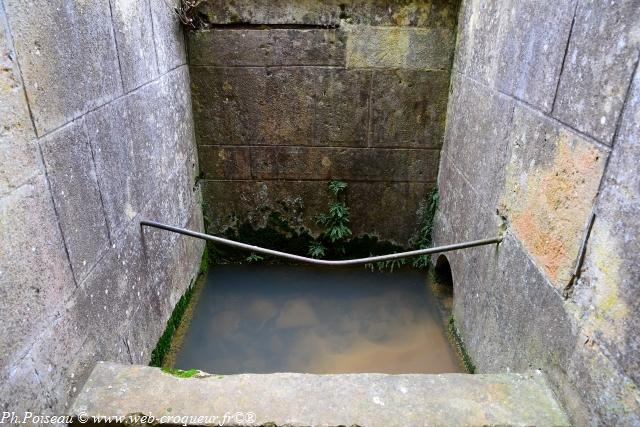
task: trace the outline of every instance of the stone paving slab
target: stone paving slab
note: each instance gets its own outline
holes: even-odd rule
[[[568,420],[553,398],[541,373],[476,375],[462,374],[428,375],[420,374],[393,375],[371,374],[314,375],[289,373],[265,374],[215,375],[200,373],[191,378],[181,378],[152,367],[99,362],[70,410],[77,417],[143,415],[156,417],[155,421],[187,425],[250,425],[325,426],[353,425],[366,426],[510,426],[517,425],[540,426],[569,426]],[[197,421],[197,416],[220,416],[209,423]],[[183,420],[183,416],[195,416],[196,423],[191,424]],[[234,417],[237,412],[243,415],[237,421]]]

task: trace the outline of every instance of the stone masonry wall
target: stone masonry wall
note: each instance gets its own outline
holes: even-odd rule
[[[435,184],[443,135],[457,10],[455,2],[423,0],[391,2],[293,0],[276,2],[267,1],[205,2],[200,11],[210,28],[191,33],[188,39],[196,136],[204,182],[205,215],[211,233],[218,233],[239,217],[260,225],[266,212],[279,211],[293,224],[315,229],[314,216],[326,210],[328,199],[326,183],[333,178],[349,182],[347,197],[354,234],[372,233],[405,245],[415,229],[418,203]]]
[[[494,236],[505,226],[505,238],[498,248],[486,247],[447,254],[453,270],[455,301],[454,312],[471,355],[481,372],[521,371],[541,368],[577,425],[639,425],[640,319],[640,263],[640,175],[640,74],[637,70],[640,42],[640,2],[633,0],[610,2],[567,0],[557,2],[465,0],[461,7],[444,146],[439,172],[440,206],[436,230],[436,244]],[[589,236],[584,265],[573,289],[567,289],[580,255],[580,248],[585,236]],[[587,228],[592,211],[597,215],[590,236]]]
[[[90,1],[0,0],[0,326],[0,411],[31,412],[62,415],[98,359],[146,364],[173,307],[197,271],[203,247],[200,242],[159,231],[141,231],[138,220],[147,218],[197,229],[203,228],[198,192],[194,186],[197,164],[184,37],[171,6],[163,0],[94,0]]]

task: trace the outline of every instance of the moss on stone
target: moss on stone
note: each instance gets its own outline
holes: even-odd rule
[[[475,365],[472,360],[466,349],[466,347],[457,327],[455,319],[453,315],[451,315],[448,322],[447,329],[448,334],[451,342],[459,357],[466,371],[471,374],[475,373],[476,369]]]
[[[166,356],[171,348],[172,338],[182,319],[195,290],[195,283],[198,277],[207,273],[209,262],[209,257],[207,247],[205,247],[197,277],[190,283],[186,291],[181,297],[175,306],[173,311],[167,322],[165,329],[151,355],[150,366],[159,367],[163,366]]]
[[[162,371],[171,375],[181,378],[189,378],[193,377],[199,373],[199,370],[195,369],[184,370],[172,368],[161,368]]]

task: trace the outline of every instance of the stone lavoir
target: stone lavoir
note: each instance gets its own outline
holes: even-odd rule
[[[640,5],[637,0],[595,1],[366,0],[93,0],[0,0],[0,392],[0,424],[44,424],[51,415],[72,415],[78,425],[112,415],[114,424],[331,426],[640,425],[640,312],[640,119]],[[140,223],[151,221],[313,258],[347,259],[498,237],[498,243],[345,269],[296,267],[255,251],[239,251]]]

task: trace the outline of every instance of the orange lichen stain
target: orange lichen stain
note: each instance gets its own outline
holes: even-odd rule
[[[600,151],[586,144],[571,143],[567,135],[563,134],[558,137],[550,166],[540,165],[529,171],[521,171],[514,164],[508,167],[507,188],[512,190],[511,200],[502,201],[510,215],[513,228],[525,247],[532,255],[554,284],[562,288],[571,278],[573,265],[577,257],[587,220],[593,204],[603,169],[603,157]],[[521,182],[520,174],[525,174],[526,178],[525,182]]]
[[[551,279],[556,281],[560,267],[560,261],[566,257],[567,251],[564,242],[550,231],[540,230],[539,221],[529,212],[524,212],[514,217],[513,225],[521,239],[526,242],[525,246],[534,254],[536,254],[538,260]]]

